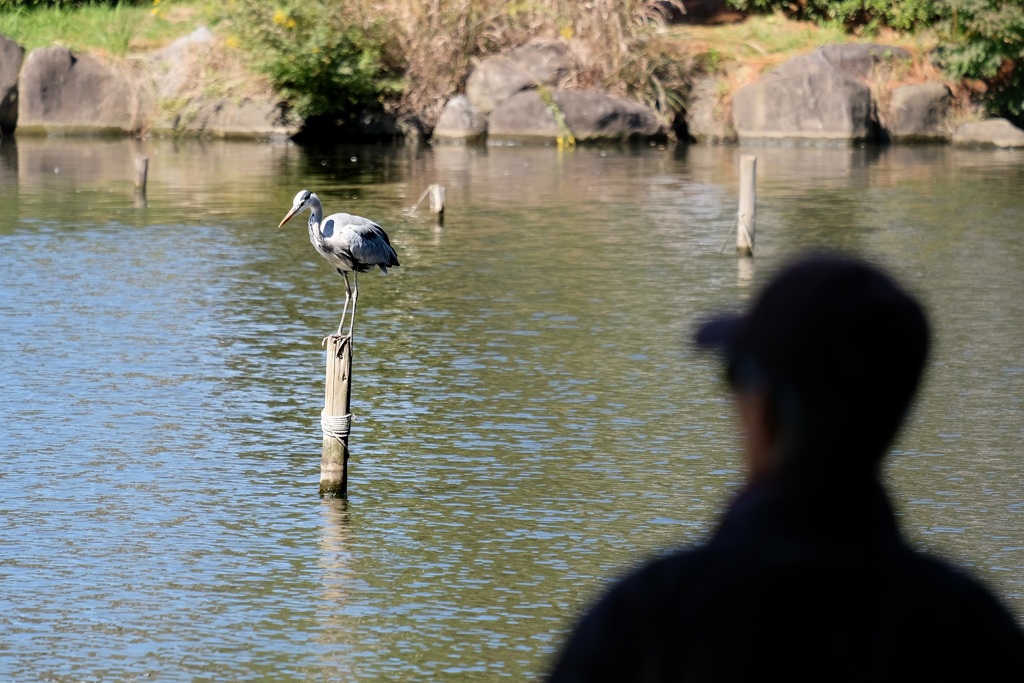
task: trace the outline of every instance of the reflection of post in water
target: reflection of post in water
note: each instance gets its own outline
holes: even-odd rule
[[[348,441],[351,419],[350,407],[351,385],[351,336],[330,335],[326,340],[326,359],[325,402],[321,418],[323,437],[321,465],[320,493],[321,497],[344,498],[347,494],[347,463],[349,455]]]
[[[146,190],[148,175],[148,158],[138,153],[135,158],[134,169],[135,203],[136,208],[145,208],[146,204]]]
[[[315,611],[318,628],[317,640],[322,645],[324,671],[329,673],[324,680],[355,680],[360,677],[354,659],[342,655],[356,645],[358,620],[348,609],[358,579],[351,565],[352,553],[350,540],[352,536],[351,521],[347,500],[323,500],[321,504],[322,518],[322,529],[317,558],[322,590],[320,604]]]
[[[134,184],[136,193],[145,196],[148,176],[148,158],[138,153],[135,158],[134,173]]]

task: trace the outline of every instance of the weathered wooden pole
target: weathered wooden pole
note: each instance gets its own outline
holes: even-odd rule
[[[755,235],[756,190],[756,167],[757,157],[750,155],[743,155],[741,159],[740,186],[740,196],[738,216],[736,246],[738,255],[749,257],[753,256],[754,239]]]
[[[446,199],[445,186],[435,183],[428,187],[429,193],[430,209],[436,218],[436,224],[443,227],[444,219],[445,203]]]
[[[320,497],[341,498],[347,497],[347,483],[348,439],[351,420],[350,406],[351,386],[351,336],[332,335],[326,339],[326,364],[325,403],[321,418],[321,426],[323,434],[320,486]]]
[[[148,174],[148,158],[140,154],[135,157],[134,176],[134,183],[136,192],[145,196]]]
[[[416,211],[425,198],[429,197],[429,202],[430,210],[435,216],[435,227],[443,227],[446,196],[445,186],[434,183],[427,186],[415,204],[409,212],[410,216],[415,214]]]

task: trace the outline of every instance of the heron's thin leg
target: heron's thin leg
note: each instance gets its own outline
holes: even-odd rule
[[[340,271],[344,278],[346,289],[346,297],[342,315],[339,324],[337,335],[341,336],[344,321],[351,296],[351,291],[346,271]],[[353,301],[353,311],[354,309],[354,299]]]
[[[353,332],[355,315],[356,311],[358,295],[358,272],[354,272],[353,277],[352,311],[350,321],[349,336],[351,339]]]

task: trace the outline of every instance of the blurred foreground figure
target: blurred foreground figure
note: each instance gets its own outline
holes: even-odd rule
[[[930,333],[922,308],[884,273],[855,259],[817,254],[791,264],[769,284],[748,314],[718,317],[697,330],[697,345],[721,351],[739,414],[748,469],[746,487],[731,505],[712,538],[701,546],[656,561],[622,580],[581,620],[556,662],[549,681],[741,681],[745,680],[884,681],[1024,681],[1024,635],[1009,612],[983,586],[955,568],[910,548],[900,536],[888,499],[879,482],[879,466],[911,403],[927,357]]]

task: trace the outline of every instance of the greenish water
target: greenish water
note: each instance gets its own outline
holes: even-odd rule
[[[712,361],[688,348],[693,322],[709,310],[742,303],[789,254],[824,244],[856,251],[887,265],[929,304],[938,342],[924,394],[887,472],[907,531],[919,543],[973,569],[1024,616],[1024,275],[1024,154],[948,149],[583,149],[561,154],[552,148],[436,149],[356,147],[317,152],[286,145],[8,139],[0,147],[0,676],[8,680],[527,680],[541,673],[572,619],[608,581],[645,557],[704,536],[743,476],[730,410]],[[327,210],[371,216],[387,229],[404,265],[389,276],[363,275],[353,370],[350,500],[322,500],[317,496],[324,361],[319,339],[336,328],[345,288],[309,244],[302,221],[275,229],[301,187],[318,192]],[[739,155],[759,156],[757,258],[739,262],[725,245],[736,214]],[[447,187],[446,225],[407,211],[433,181]],[[151,157],[146,201],[132,196],[132,159],[140,151]]]

